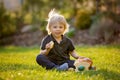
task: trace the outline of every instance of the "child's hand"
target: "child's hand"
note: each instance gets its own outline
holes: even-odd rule
[[[89,58],[83,58],[83,60],[87,61],[91,61],[91,59]]]
[[[91,65],[93,63],[91,59],[89,58],[84,58],[83,60],[90,63]]]
[[[50,42],[46,44],[46,49],[52,49],[54,45],[54,43],[55,42],[51,41]]]
[[[83,59],[79,58],[79,61],[84,62],[88,62],[90,65],[91,67],[93,63],[91,59],[86,57],[83,58],[81,58]]]
[[[80,60],[86,62],[88,62],[92,64],[92,60],[90,58],[84,57],[79,57]]]

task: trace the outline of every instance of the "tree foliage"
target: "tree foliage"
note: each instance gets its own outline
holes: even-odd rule
[[[93,19],[93,23],[90,30],[90,33],[95,36],[99,39],[101,39],[106,42],[108,43],[114,41],[114,39],[117,39],[114,37],[119,37],[120,31],[119,27],[120,25],[120,1],[118,0],[108,0],[110,1],[106,0],[96,0],[98,1],[97,8],[97,12]]]
[[[0,7],[0,38],[14,34],[16,30],[15,22],[13,18],[11,17],[9,13],[7,13],[2,3],[0,3],[1,4]]]
[[[6,37],[8,35],[15,34],[13,33],[20,32],[20,30],[23,26],[28,24],[31,25],[39,27],[41,31],[42,30],[45,31],[46,21],[46,19],[49,17],[47,16],[50,10],[54,8],[59,12],[64,15],[68,22],[72,25],[79,28],[80,30],[80,27],[84,29],[89,28],[91,24],[95,22],[95,20],[96,19],[92,18],[93,21],[91,23],[91,16],[95,15],[95,10],[96,12],[96,17],[98,13],[103,13],[103,15],[107,15],[103,12],[107,13],[108,17],[109,17],[115,22],[120,23],[120,18],[118,18],[120,13],[120,7],[119,9],[120,3],[120,1],[118,0],[54,0],[21,0],[23,1],[21,6],[22,6],[21,10],[17,12],[9,12],[2,6],[4,5],[0,5],[0,23],[1,21],[0,28],[1,26],[0,33],[0,37]],[[13,13],[16,15],[13,19],[11,16],[12,13]],[[92,3],[94,4],[91,4]]]

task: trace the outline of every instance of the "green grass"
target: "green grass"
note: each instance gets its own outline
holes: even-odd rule
[[[76,50],[80,55],[84,56],[89,57],[93,60],[94,64],[97,68],[97,70],[95,71],[84,71],[76,73],[77,72],[69,71],[60,72],[53,70],[48,70],[48,71],[41,67],[36,63],[36,56],[38,55],[39,51],[39,47],[29,47],[31,48],[23,47],[15,47],[11,46],[5,47],[0,47],[0,80],[120,80],[120,46],[114,46],[110,45],[112,46],[76,46]]]

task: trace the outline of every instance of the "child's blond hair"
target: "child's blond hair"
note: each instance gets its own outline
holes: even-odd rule
[[[55,12],[54,9],[50,11],[48,15],[48,21],[47,19],[48,23],[46,29],[49,35],[50,34],[51,34],[50,30],[50,26],[53,25],[53,24],[59,22],[57,23],[63,24],[65,29],[63,34],[66,34],[64,33],[68,32],[69,28],[69,26],[65,18],[63,18],[65,17]]]

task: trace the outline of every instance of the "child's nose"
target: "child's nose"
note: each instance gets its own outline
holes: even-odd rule
[[[59,26],[57,29],[58,30],[60,30]]]

